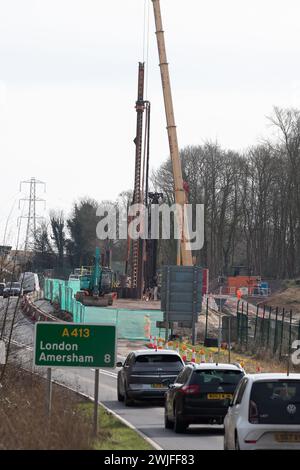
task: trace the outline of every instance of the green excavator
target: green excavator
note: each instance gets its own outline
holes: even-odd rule
[[[97,247],[95,251],[95,258],[93,267],[91,269],[90,273],[86,273],[80,276],[80,290],[76,294],[76,300],[87,306],[108,306],[113,304],[112,284],[113,280],[113,273],[110,268],[101,266],[100,249]]]

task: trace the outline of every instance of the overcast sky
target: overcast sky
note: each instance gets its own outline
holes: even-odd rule
[[[115,199],[118,193],[133,187],[134,147],[136,116],[134,108],[137,90],[137,65],[143,60],[144,4],[150,3],[148,80],[147,96],[152,105],[152,139],[151,167],[156,168],[169,154],[151,0],[0,0],[0,145],[1,168],[0,245],[11,208],[8,233],[13,236],[6,241],[13,242],[18,214],[19,182],[33,176],[47,183],[46,199],[48,208],[63,208],[67,214],[73,202],[84,195],[98,199]],[[180,147],[202,143],[206,140],[218,140],[221,146],[237,150],[245,149],[271,133],[266,117],[271,114],[273,105],[300,107],[300,0],[183,0],[161,0],[161,4]]]

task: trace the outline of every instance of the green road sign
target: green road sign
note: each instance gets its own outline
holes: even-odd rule
[[[42,322],[37,322],[35,330],[35,339],[34,362],[36,366],[55,367],[65,367],[114,368],[116,361],[116,348],[117,338],[115,325],[86,324],[70,323]]]

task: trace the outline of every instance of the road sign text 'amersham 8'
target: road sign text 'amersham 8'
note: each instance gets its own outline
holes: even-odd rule
[[[34,362],[36,366],[55,367],[84,367],[97,368],[101,367],[114,368],[116,360],[116,329],[115,325],[111,325],[67,323],[37,322],[35,332],[35,345]]]

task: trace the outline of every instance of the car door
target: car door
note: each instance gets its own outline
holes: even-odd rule
[[[178,375],[173,383],[169,385],[169,389],[166,395],[166,407],[167,413],[169,417],[173,417],[173,404],[175,393],[177,388],[182,385],[183,381],[184,368]]]
[[[248,378],[244,377],[241,381],[236,390],[230,408],[229,406],[228,412],[226,417],[225,432],[226,434],[225,438],[227,442],[228,448],[235,449],[235,433],[237,426],[237,420],[239,416],[240,412],[241,404],[248,382]]]
[[[185,384],[187,380],[190,375],[191,371],[190,367],[185,367],[179,374],[176,379],[174,383],[170,385],[170,389],[168,393],[167,408],[168,412],[168,416],[170,416],[174,417],[174,410],[175,408],[174,403],[178,398],[178,390]]]

